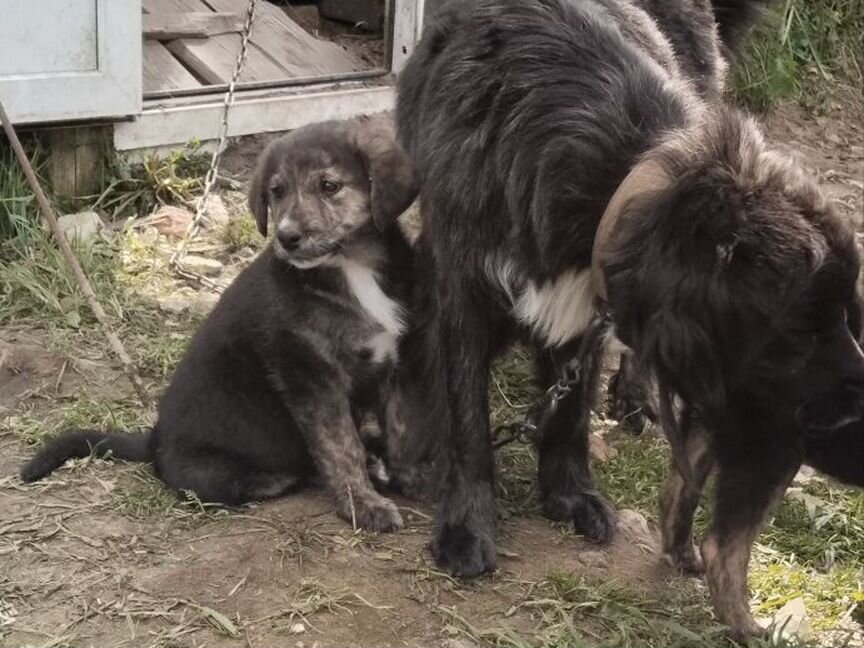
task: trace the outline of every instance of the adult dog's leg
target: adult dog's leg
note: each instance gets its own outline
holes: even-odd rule
[[[733,635],[739,639],[762,632],[751,616],[748,603],[747,574],[751,548],[761,524],[771,507],[779,500],[800,466],[801,458],[790,448],[747,447],[746,452],[736,452],[734,457],[718,456],[719,470],[717,484],[715,509],[711,529],[702,544],[702,553],[709,587],[718,619],[730,627]]]
[[[358,432],[347,400],[333,399],[332,401],[307,403],[303,406],[293,402],[290,410],[301,430],[324,483],[335,499],[337,514],[359,527],[372,531],[391,531],[402,527],[402,518],[393,502],[376,492],[367,472],[366,453]]]
[[[441,497],[436,534],[432,547],[438,565],[451,573],[459,575],[475,575],[496,568],[495,528],[496,512],[494,485],[494,459],[490,433],[487,390],[494,335],[491,306],[467,294],[454,295],[455,287],[444,288],[450,294],[439,293],[440,313],[439,349],[428,349],[433,353],[443,353],[450,420],[449,441],[446,446],[447,458],[447,472]]]
[[[626,351],[620,354],[619,368],[609,381],[610,411],[611,416],[632,430],[635,434],[641,434],[649,422],[657,419],[650,403],[650,385],[648,373],[640,368],[638,363],[632,352]]]
[[[692,428],[685,444],[686,455],[690,464],[694,482],[688,487],[675,462],[671,462],[670,473],[664,485],[660,503],[663,553],[671,565],[684,573],[698,574],[703,572],[704,565],[693,542],[693,525],[694,515],[702,494],[705,482],[715,462],[710,446],[710,435],[699,425]]]
[[[589,464],[590,412],[596,398],[602,349],[593,343],[579,358],[580,372],[578,381],[571,385],[571,391],[559,402],[554,412],[542,418],[539,433],[539,484],[544,514],[551,519],[571,521],[577,530],[590,540],[603,543],[610,541],[614,533],[616,518],[614,510],[595,488]],[[552,385],[560,375],[559,364],[551,359],[550,355],[541,351],[538,357],[539,371],[543,384]]]

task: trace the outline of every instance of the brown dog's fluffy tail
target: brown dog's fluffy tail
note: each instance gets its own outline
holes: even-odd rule
[[[712,0],[712,7],[722,43],[726,50],[732,53],[736,52],[747,34],[771,5],[774,0]]]
[[[20,473],[23,481],[32,482],[47,476],[67,460],[73,458],[81,458],[93,455],[103,457],[110,455],[112,458],[137,462],[148,462],[152,460],[149,444],[151,434],[109,432],[92,430],[69,430],[46,442],[33,458],[24,465]]]

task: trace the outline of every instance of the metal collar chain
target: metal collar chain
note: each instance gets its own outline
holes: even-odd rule
[[[230,111],[234,103],[236,86],[247,57],[252,28],[255,17],[256,0],[249,0],[245,21],[243,28],[240,49],[229,85],[224,97],[220,135],[205,178],[203,191],[196,204],[196,212],[177,248],[169,259],[169,264],[179,276],[196,282],[218,292],[222,292],[222,286],[208,278],[184,268],[182,262],[190,244],[197,236],[200,231],[202,220],[208,211],[208,200],[218,180],[218,170],[222,155],[225,149],[228,136],[228,120]]]
[[[505,431],[507,435],[493,443],[493,448],[497,449],[514,441],[536,438],[536,433],[543,428],[546,422],[556,411],[561,401],[570,394],[582,379],[582,360],[605,331],[611,319],[608,313],[604,311],[598,314],[591,322],[583,335],[576,353],[573,358],[562,366],[560,377],[557,382],[547,389],[543,396],[523,421],[497,427],[493,433],[496,437]]]

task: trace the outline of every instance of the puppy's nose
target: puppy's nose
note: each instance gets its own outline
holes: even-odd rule
[[[278,241],[285,250],[289,251],[293,251],[298,248],[302,238],[302,235],[298,232],[292,230],[290,231],[279,230],[277,234]]]

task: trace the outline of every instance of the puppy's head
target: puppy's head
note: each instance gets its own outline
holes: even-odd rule
[[[300,268],[313,267],[332,260],[358,239],[385,230],[416,197],[417,185],[408,159],[395,142],[391,130],[380,120],[325,122],[301,128],[271,143],[262,154],[250,187],[249,204],[262,234],[267,235],[269,220],[275,228],[274,249],[278,257]]]
[[[648,156],[663,168],[668,181],[629,200],[609,240],[603,270],[619,337],[637,351],[665,385],[717,421],[745,410],[812,431],[827,431],[864,416],[864,359],[855,338],[860,332],[860,310],[855,288],[860,264],[851,232],[840,223],[812,180],[795,163],[767,149],[753,123],[732,111],[721,113],[697,135],[678,135]]]

